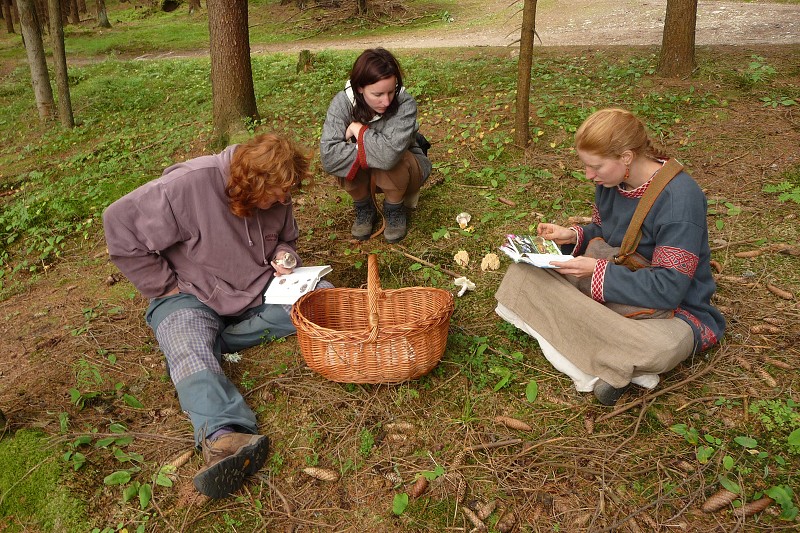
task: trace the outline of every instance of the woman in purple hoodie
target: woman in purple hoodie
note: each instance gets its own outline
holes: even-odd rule
[[[206,465],[193,479],[199,492],[219,499],[239,489],[245,477],[259,470],[268,456],[269,439],[258,434],[256,417],[234,384],[225,376],[220,365],[222,354],[235,352],[261,342],[294,334],[295,329],[284,306],[263,304],[263,293],[273,277],[291,272],[301,262],[294,248],[299,232],[292,210],[291,192],[309,177],[309,158],[287,139],[266,133],[243,144],[230,146],[219,154],[199,157],[167,168],[160,177],[134,190],[109,206],[103,216],[107,245],[111,259],[144,296],[151,299],[146,318],[163,352],[182,408],[191,417],[196,445],[201,446]]]

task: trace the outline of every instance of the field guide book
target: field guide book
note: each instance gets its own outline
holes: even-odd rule
[[[562,254],[560,248],[554,241],[541,238],[543,237],[532,235],[521,235],[507,234],[506,241],[499,249],[508,255],[514,262],[521,263],[527,263],[540,268],[558,268],[548,264],[552,261],[566,261],[574,258],[572,255],[566,255]]]
[[[331,272],[332,268],[328,265],[320,266],[307,266],[295,268],[290,274],[275,277],[269,285],[264,294],[264,303],[269,304],[273,304],[292,305],[303,295],[313,290],[322,277]]]

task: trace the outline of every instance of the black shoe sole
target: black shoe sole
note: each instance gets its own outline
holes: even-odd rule
[[[225,458],[212,466],[201,471],[194,477],[193,482],[196,489],[201,493],[211,498],[217,499],[226,497],[239,489],[243,484],[245,477],[255,474],[265,463],[269,452],[269,439],[265,435],[255,443],[242,448],[235,454]]]

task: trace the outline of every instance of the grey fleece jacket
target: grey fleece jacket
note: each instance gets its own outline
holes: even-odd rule
[[[296,256],[295,245],[299,232],[291,206],[278,203],[266,210],[257,209],[250,218],[239,218],[230,211],[225,189],[230,173],[230,165],[236,144],[215,155],[200,157],[168,167],[160,177],[140,187],[111,204],[103,214],[104,227],[110,259],[146,298],[155,298],[177,287],[181,293],[192,294],[222,316],[237,316],[247,309],[263,303],[263,292],[274,274],[269,262],[280,252],[289,252]]]
[[[389,118],[379,117],[371,121],[363,136],[367,167],[388,170],[397,165],[406,150],[410,150],[419,162],[424,182],[430,176],[432,164],[416,143],[415,136],[417,129],[417,105],[413,97],[402,89],[396,97],[399,104],[398,112]],[[322,164],[325,171],[338,177],[343,178],[347,176],[357,159],[358,149],[356,143],[346,142],[345,135],[347,128],[353,120],[353,104],[347,88],[336,94],[329,105],[320,140],[320,155]]]

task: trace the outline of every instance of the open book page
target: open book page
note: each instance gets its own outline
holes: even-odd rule
[[[295,303],[300,297],[314,289],[321,278],[333,270],[328,264],[321,266],[299,267],[294,269],[292,273],[274,278],[265,292],[264,297],[264,303],[290,305]]]
[[[548,264],[552,261],[565,261],[573,258],[573,255],[566,255],[562,254],[558,245],[554,242],[535,235],[518,235],[508,234],[506,242],[498,248],[505,253],[514,261],[527,263],[542,268],[558,268]]]

